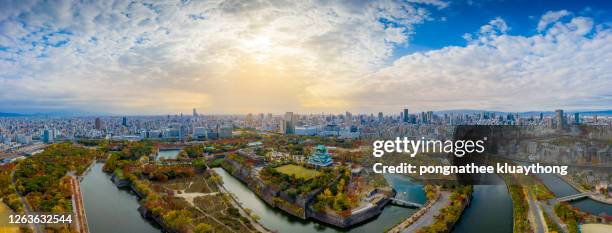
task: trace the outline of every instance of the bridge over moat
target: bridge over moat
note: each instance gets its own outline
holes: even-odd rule
[[[587,192],[588,193],[580,193],[567,196],[558,198],[556,200],[557,202],[561,202],[572,201],[580,199],[589,197],[592,194]]]
[[[424,206],[421,204],[408,201],[402,200],[395,198],[390,198],[392,204],[395,205],[404,207],[415,208],[420,208]]]

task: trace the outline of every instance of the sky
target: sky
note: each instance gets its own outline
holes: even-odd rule
[[[63,112],[107,114],[149,114],[190,113],[193,107],[203,114],[224,114],[269,112],[336,113],[346,111],[368,113],[399,113],[404,107],[413,111],[463,109],[481,109],[503,111],[596,110],[612,109],[612,1],[529,1],[477,0],[454,1],[439,0],[333,1],[226,0],[138,1],[111,0],[99,1],[72,1],[0,0],[0,112],[34,113]]]

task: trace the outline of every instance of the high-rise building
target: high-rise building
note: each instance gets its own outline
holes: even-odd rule
[[[218,131],[218,137],[221,138],[231,138],[232,136],[233,127],[231,126],[221,126],[223,127],[219,127],[217,131]]]
[[[383,112],[379,112],[378,115],[378,120],[379,122],[383,122],[384,120]]]
[[[279,123],[279,133],[284,134],[286,134],[286,126],[287,124],[285,120],[283,119],[281,119]]]
[[[103,124],[101,119],[99,118],[95,118],[95,127],[97,130],[101,130],[102,128],[102,124]]]
[[[295,132],[295,121],[293,112],[286,112],[285,114],[284,121],[285,125],[284,130],[284,134],[294,134]]]
[[[559,130],[561,130],[565,128],[565,124],[566,124],[564,116],[563,110],[559,109],[555,111],[556,113],[556,128]]]
[[[45,143],[52,143],[54,140],[54,130],[50,130],[45,128],[43,132],[43,136],[42,136],[44,144]]]
[[[575,113],[574,114],[574,123],[575,125],[579,125],[580,124],[580,120],[579,113],[577,112]]]
[[[403,110],[403,120],[401,120],[405,123],[408,123],[409,121],[409,113],[407,108]]]
[[[192,131],[192,138],[195,139],[205,139],[207,135],[208,129],[205,127],[194,127]]]
[[[253,116],[251,113],[248,113],[245,118],[245,126],[248,128],[254,127]]]
[[[127,117],[123,117],[122,120],[122,125],[126,127],[128,126],[127,123]]]
[[[193,108],[193,117],[198,117],[198,114],[196,108]]]

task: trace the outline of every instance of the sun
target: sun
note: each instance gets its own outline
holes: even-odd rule
[[[242,44],[243,50],[252,56],[254,60],[261,63],[267,61],[271,56],[273,51],[273,47],[271,39],[269,35],[263,34],[259,34],[245,38]]]

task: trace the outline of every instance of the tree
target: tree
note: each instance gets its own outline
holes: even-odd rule
[[[173,210],[163,215],[163,220],[173,229],[174,229],[178,230],[182,232],[186,227],[192,223],[192,219],[189,211],[187,210]]]
[[[211,225],[205,223],[201,223],[197,225],[195,229],[195,233],[209,233],[213,232],[214,229],[213,228]]]

